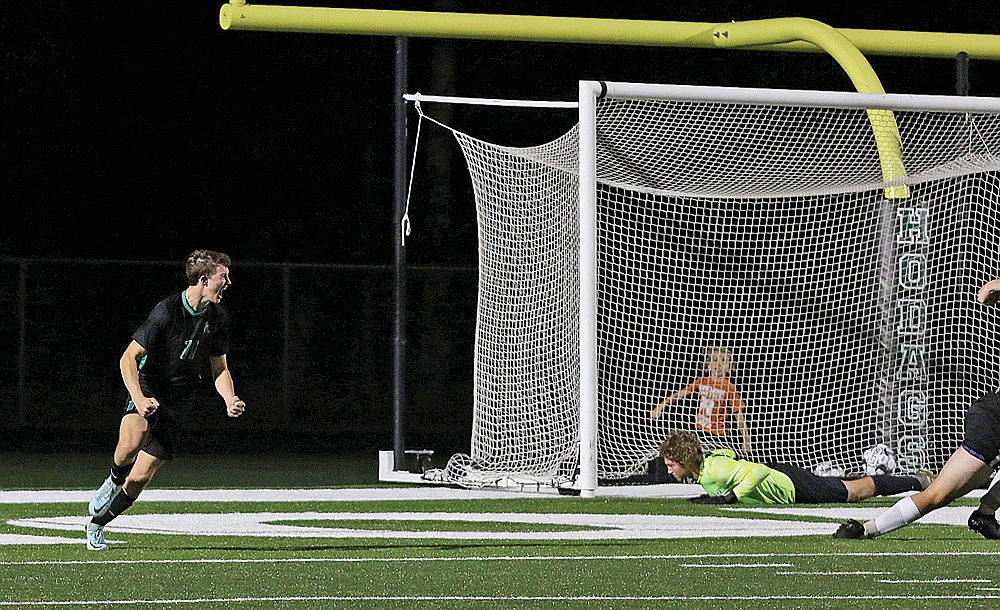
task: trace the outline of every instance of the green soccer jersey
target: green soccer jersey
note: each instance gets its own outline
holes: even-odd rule
[[[790,478],[783,473],[758,463],[735,459],[735,452],[729,448],[706,452],[699,476],[698,481],[709,495],[724,494],[731,491],[735,494],[740,503],[756,505],[795,503],[795,488]]]

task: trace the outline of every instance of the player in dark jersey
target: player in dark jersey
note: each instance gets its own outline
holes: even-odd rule
[[[906,526],[932,511],[947,505],[978,487],[990,477],[1000,454],[1000,392],[980,398],[969,407],[965,418],[963,443],[946,462],[937,479],[924,491],[902,499],[873,519],[864,523],[851,519],[839,527],[833,537],[850,539],[873,538]],[[988,491],[981,498],[979,507],[970,515],[968,523],[970,529],[989,539],[1000,539],[1000,528],[995,515],[1000,503],[1000,474],[996,474]],[[995,305],[1000,299],[1000,279],[994,279],[982,286],[977,296],[979,302],[987,306]]]
[[[162,300],[153,308],[145,322],[136,330],[120,361],[121,374],[129,396],[122,417],[110,475],[96,491],[89,505],[89,513],[93,517],[86,527],[88,550],[105,550],[104,526],[129,508],[158,470],[174,456],[174,435],[178,418],[189,412],[200,386],[203,372],[211,372],[216,390],[224,400],[228,417],[238,417],[245,411],[245,403],[236,395],[227,360],[229,345],[229,317],[221,305],[222,294],[232,283],[229,274],[230,257],[222,253],[197,249],[188,256],[185,266],[188,288]]]

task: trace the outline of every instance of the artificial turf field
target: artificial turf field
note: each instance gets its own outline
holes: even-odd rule
[[[107,528],[112,548],[98,554],[84,549],[82,530],[10,524],[19,519],[66,524],[83,518],[86,502],[0,503],[0,533],[77,539],[69,544],[0,544],[0,608],[278,608],[283,609],[348,608],[996,608],[1000,602],[1000,546],[960,526],[918,524],[873,541],[833,540],[828,533],[790,536],[749,535],[799,526],[832,532],[839,518],[732,511],[723,507],[693,505],[680,498],[599,497],[590,499],[547,495],[450,491],[448,499],[418,500],[407,486],[376,486],[373,464],[315,456],[236,458],[197,456],[160,479],[129,512]],[[198,501],[206,493],[176,492],[172,501],[156,501],[153,488],[258,489],[288,466],[286,481],[301,483],[311,464],[318,468],[310,477],[316,488],[363,487],[366,500],[246,501],[247,497],[289,496],[280,492],[226,492],[237,501]],[[36,468],[49,472],[61,463],[64,486],[46,485],[36,488],[77,490],[69,495],[88,497],[80,479],[101,479],[102,467],[95,476],[88,457],[0,455],[0,488],[28,490]],[[211,535],[214,526],[205,525],[183,534],[154,531],[200,514],[207,524],[218,514],[222,523],[238,523],[260,514],[265,526],[307,531],[307,535]],[[668,525],[671,535],[691,535],[697,538],[601,538],[609,518],[627,528],[640,521]],[[861,510],[887,506],[893,499],[862,502]],[[113,529],[129,517],[135,526],[128,532]],[[731,531],[719,525],[735,519],[744,524]],[[962,499],[960,511],[967,515],[974,501]]]

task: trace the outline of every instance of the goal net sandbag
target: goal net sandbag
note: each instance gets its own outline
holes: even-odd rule
[[[1000,275],[1000,114],[939,109],[872,109],[808,104],[637,99],[607,96],[596,104],[596,269],[580,269],[580,126],[552,142],[529,148],[504,147],[454,131],[467,160],[479,212],[480,264],[471,453],[453,456],[443,473],[448,480],[473,487],[509,479],[565,485],[576,475],[582,446],[594,448],[597,477],[608,482],[645,474],[666,432],[679,428],[697,433],[706,447],[730,447],[752,461],[792,463],[821,472],[863,473],[865,451],[884,444],[900,472],[939,468],[961,441],[964,412],[973,400],[996,389],[1000,375],[995,347],[1000,313],[979,305],[974,297],[981,284]],[[596,339],[596,383],[596,426],[581,437],[581,332]],[[581,323],[581,275],[596,282],[596,324]]]

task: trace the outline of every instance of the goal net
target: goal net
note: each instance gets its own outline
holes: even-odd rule
[[[1000,361],[992,344],[1000,334],[1000,314],[975,302],[979,286],[1000,274],[1000,101],[989,99],[629,85],[599,84],[589,100],[581,94],[581,124],[553,142],[526,148],[505,147],[454,131],[468,164],[479,214],[480,262],[471,453],[453,456],[443,472],[446,480],[475,487],[508,479],[593,489],[598,481],[626,480],[646,472],[667,430],[695,430],[707,447],[730,447],[749,459],[860,474],[865,450],[883,443],[894,453],[898,471],[937,470],[960,443],[965,408],[1000,384]]]

